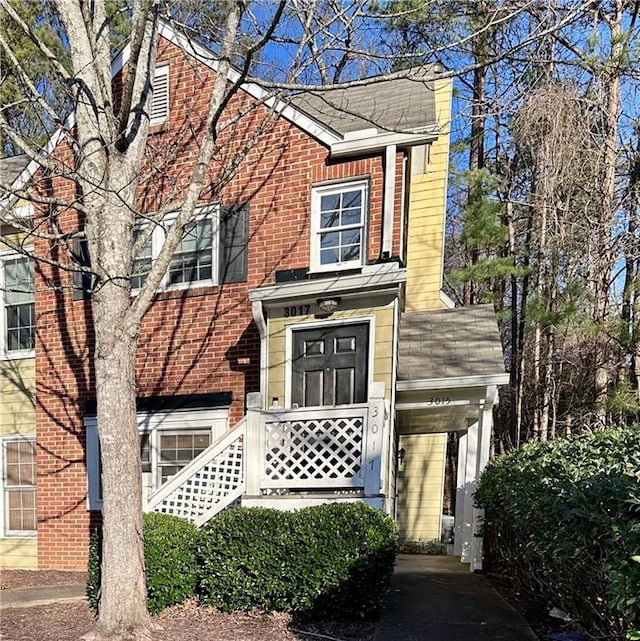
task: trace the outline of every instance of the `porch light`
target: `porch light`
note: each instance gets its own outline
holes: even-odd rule
[[[323,298],[317,299],[317,303],[321,311],[327,313],[331,313],[335,311],[339,304],[341,299],[338,297],[333,298]]]
[[[401,465],[404,463],[406,452],[405,448],[400,448],[398,451],[397,455],[399,464]]]

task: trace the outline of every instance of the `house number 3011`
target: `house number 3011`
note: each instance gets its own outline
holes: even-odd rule
[[[306,315],[310,314],[310,305],[306,304],[308,305],[304,305],[292,306],[284,307],[284,317],[289,318],[287,317],[292,317]]]

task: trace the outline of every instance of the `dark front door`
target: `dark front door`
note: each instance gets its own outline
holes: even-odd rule
[[[369,326],[365,323],[297,331],[293,332],[292,387],[292,403],[301,407],[306,406],[338,405],[367,402],[367,384],[368,344]]]

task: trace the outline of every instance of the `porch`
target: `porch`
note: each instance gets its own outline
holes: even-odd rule
[[[146,511],[156,511],[185,518],[201,526],[225,508],[235,504],[293,509],[324,502],[363,501],[390,514],[394,513],[395,439],[383,383],[372,383],[368,402],[341,406],[265,410],[261,393],[248,394],[246,417],[170,479],[156,492],[146,498]]]

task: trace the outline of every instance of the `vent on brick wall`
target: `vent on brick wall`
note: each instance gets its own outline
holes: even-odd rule
[[[155,125],[163,123],[168,119],[169,111],[169,66],[165,65],[160,67],[156,68],[153,83],[153,88],[150,117],[150,125]]]

